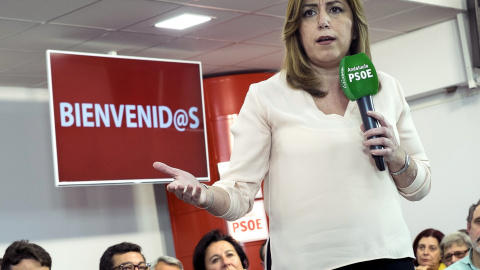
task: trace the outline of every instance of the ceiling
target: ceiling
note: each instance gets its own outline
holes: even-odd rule
[[[120,55],[183,60],[201,61],[204,76],[263,70],[278,70],[282,62],[284,51],[280,37],[287,0],[282,0],[139,0],[0,0],[0,87],[48,88],[47,72],[45,53],[47,49],[106,54],[113,51]],[[370,26],[372,43],[453,18],[464,9],[466,0],[363,0]],[[166,30],[153,27],[153,23],[184,13],[201,14],[216,17],[209,22],[184,30]]]

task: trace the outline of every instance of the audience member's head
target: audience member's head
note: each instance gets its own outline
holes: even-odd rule
[[[149,270],[150,264],[146,263],[145,258],[141,252],[141,247],[135,244],[126,242],[122,242],[122,243],[111,246],[104,252],[100,260],[99,270]],[[134,268],[137,267],[137,269]]]
[[[195,270],[211,270],[224,269],[226,265],[231,267],[227,269],[247,269],[249,265],[248,259],[243,249],[239,243],[230,236],[225,234],[216,228],[204,235],[195,248],[193,256],[193,264]]]
[[[265,262],[266,246],[267,240],[265,240],[260,247],[259,252],[259,257],[260,255],[262,269],[266,268],[265,267]]]
[[[416,266],[428,266],[432,269],[438,269],[441,262],[441,257],[439,244],[440,244],[445,234],[437,230],[431,228],[423,231],[418,234],[413,243],[413,248],[416,259],[414,262]]]
[[[47,270],[51,269],[52,264],[52,260],[48,252],[40,246],[36,244],[31,243],[27,240],[14,241],[6,250],[1,263],[0,268],[4,270],[28,269],[35,270]]]
[[[157,259],[157,260],[153,270],[183,270],[183,264],[177,259],[173,257],[167,256],[162,256]]]
[[[469,234],[472,244],[473,251],[477,258],[480,257],[480,203],[480,199],[478,202],[472,205],[469,209],[469,211],[467,219],[467,230]],[[478,265],[475,266],[478,267]]]
[[[442,257],[442,261],[447,267],[466,256],[469,250],[472,246],[469,236],[462,232],[456,231],[445,236],[442,240],[440,244],[440,250]]]

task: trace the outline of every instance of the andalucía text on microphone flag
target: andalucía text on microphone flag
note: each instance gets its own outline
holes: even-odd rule
[[[340,76],[341,86],[346,96],[352,101],[368,95],[375,95],[378,91],[379,86],[378,81],[378,77],[374,66],[370,59],[363,53],[353,55],[344,57],[341,61],[340,66]]]

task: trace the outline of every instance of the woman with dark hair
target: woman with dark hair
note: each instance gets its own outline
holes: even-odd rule
[[[214,229],[203,236],[195,248],[193,256],[193,264],[195,270],[209,270],[232,269],[238,270],[247,269],[249,265],[248,259],[243,249],[239,243],[230,236],[217,229]]]
[[[167,190],[186,202],[205,209],[210,213],[230,221],[239,219],[252,210],[256,195],[263,183],[265,208],[269,218],[269,251],[273,269],[338,269],[414,269],[410,233],[403,216],[400,196],[413,201],[420,200],[429,193],[431,180],[429,162],[411,116],[410,109],[399,82],[384,72],[377,71],[381,91],[372,96],[376,111],[368,111],[368,115],[377,120],[380,126],[365,131],[357,103],[349,100],[342,90],[340,82],[340,63],[345,56],[363,53],[370,58],[368,27],[362,0],[289,0],[283,30],[286,53],[282,70],[267,80],[251,85],[240,112],[231,129],[234,141],[229,167],[220,180],[209,186],[200,183],[189,173],[159,162],[154,163],[154,168],[170,176],[174,181],[167,185]],[[379,171],[371,155],[383,156],[386,169]],[[356,70],[366,68],[360,65],[351,69]],[[370,146],[383,146],[373,151]]]
[[[440,244],[444,236],[444,235],[441,231],[431,228],[424,230],[418,234],[413,243],[413,249],[416,258],[414,262],[415,268],[417,270],[441,270],[447,268],[441,261]]]

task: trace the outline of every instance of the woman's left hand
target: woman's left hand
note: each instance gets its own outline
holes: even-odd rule
[[[370,153],[377,156],[383,156],[385,161],[389,163],[391,162],[396,163],[403,164],[404,162],[405,156],[404,152],[400,146],[396,139],[394,130],[392,126],[383,115],[377,112],[373,111],[368,111],[367,114],[372,117],[378,120],[380,125],[378,128],[374,128],[367,131],[364,130],[364,127],[362,123],[362,129],[364,132],[365,138],[364,145],[368,147],[378,145],[383,147],[383,149],[371,149]],[[380,136],[376,138],[367,139],[373,136]]]

